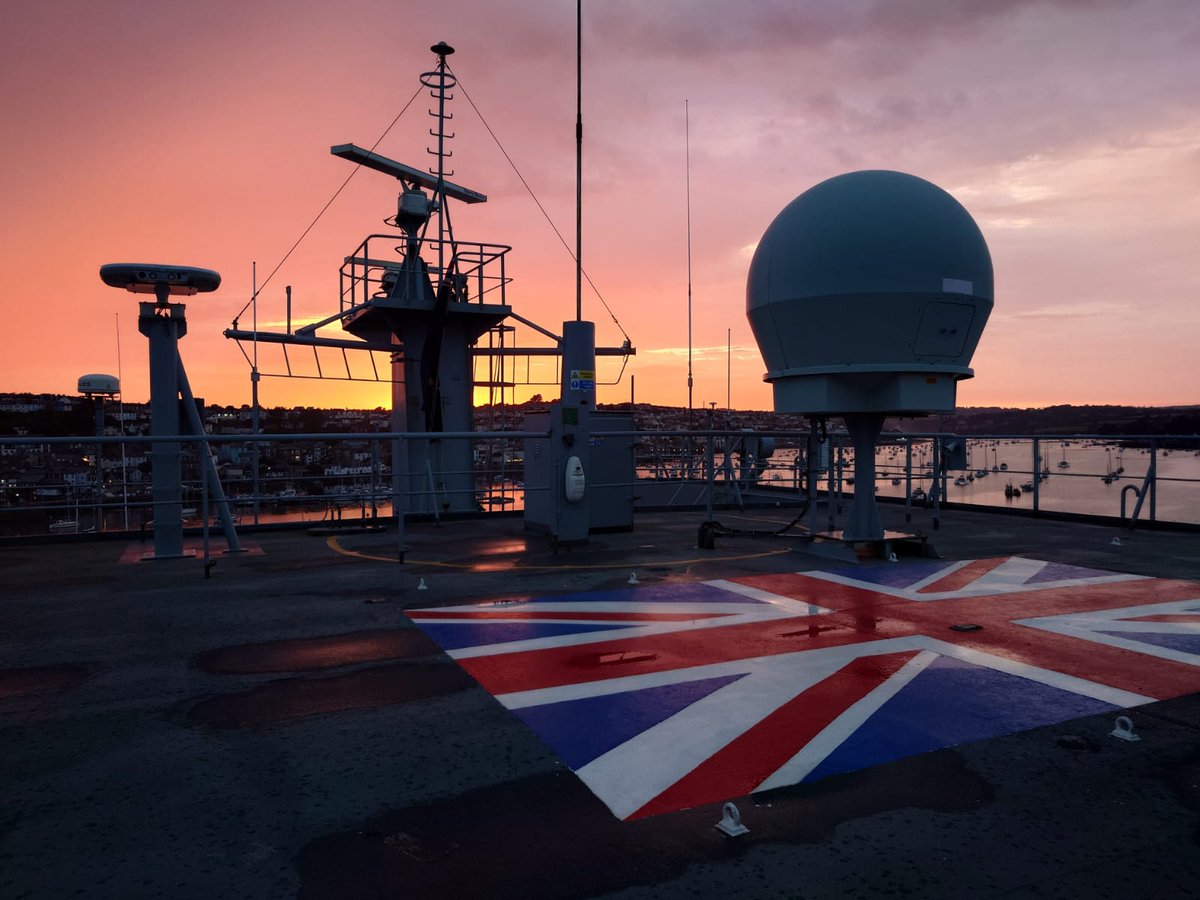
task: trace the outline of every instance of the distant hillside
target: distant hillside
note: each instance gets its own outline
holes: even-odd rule
[[[961,434],[990,434],[1057,435],[1081,433],[1104,435],[1152,435],[1167,434],[1190,435],[1200,434],[1200,406],[1171,407],[1083,406],[1062,405],[1039,409],[977,408],[963,408],[950,415],[930,417],[927,421],[937,421],[936,429]]]
[[[1200,405],[1167,407],[1094,405],[1059,405],[1041,408],[965,407],[952,414],[888,418],[884,430],[896,432],[942,432],[974,435],[978,434],[1048,436],[1072,434],[1121,435],[1200,435]],[[768,410],[687,409],[680,407],[649,404],[636,404],[636,426],[648,430],[675,430],[689,427],[726,429],[751,428],[766,430],[799,431],[809,428],[806,416],[795,414],[777,414]],[[538,396],[525,403],[507,407],[508,413],[545,408],[548,403]],[[600,410],[629,410],[629,404],[599,404]],[[841,427],[837,417],[831,417],[831,427]],[[488,407],[481,407],[476,412],[482,415]]]
[[[1158,407],[1060,405],[1051,407],[1026,409],[993,407],[962,408],[951,414],[887,419],[886,431],[925,432],[945,432],[963,434],[1063,435],[1070,434],[1127,435],[1200,435],[1200,406]],[[770,411],[731,411],[717,410],[712,413],[715,427],[745,427],[786,430],[802,430],[808,427],[805,417],[793,414],[776,414]],[[639,405],[637,409],[639,427],[682,427],[688,418],[687,410],[676,407]],[[709,410],[695,410],[691,415],[697,427],[707,427]],[[835,416],[830,422],[835,428],[841,424]],[[647,422],[658,422],[659,426],[648,426]]]
[[[887,419],[886,431],[1030,435],[1096,434],[1101,435],[1200,435],[1200,406],[1153,407],[1060,405],[1044,408],[971,407],[959,409],[953,414]],[[92,403],[78,396],[0,392],[0,434],[61,435],[94,433]],[[692,409],[639,403],[636,407],[636,427],[643,430],[740,429],[803,431],[809,427],[805,417],[798,414],[779,414],[765,410]],[[386,410],[337,410],[296,407],[263,409],[263,429],[269,432],[386,430]],[[492,409],[486,406],[476,408],[476,427],[520,428],[523,412],[548,406],[538,395],[525,403]],[[205,409],[210,426],[227,433],[248,430],[249,407],[210,405]],[[148,404],[125,403],[126,432],[146,429]],[[627,404],[600,404],[601,410],[629,410]],[[116,427],[116,405],[108,404],[109,425]],[[839,428],[842,422],[833,417],[830,427]]]

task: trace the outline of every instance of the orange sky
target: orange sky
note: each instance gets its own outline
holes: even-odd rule
[[[973,213],[989,242],[996,270],[996,306],[958,400],[963,405],[1039,406],[1060,403],[1197,404],[1200,264],[1200,6],[1190,0],[1104,3],[940,0],[719,3],[709,0],[585,2],[585,266],[639,350],[620,384],[600,390],[601,403],[627,399],[633,373],[639,402],[686,404],[686,273],[684,100],[690,107],[695,403],[726,402],[726,329],[731,329],[734,406],[768,409],[771,396],[744,312],[745,272],[758,237],[786,202],[824,178],[859,168],[893,168],[921,176],[949,190]],[[570,244],[574,243],[574,3],[564,0],[403,2],[92,3],[52,0],[9,12],[0,41],[4,204],[0,208],[0,296],[6,322],[0,391],[72,392],[79,374],[115,371],[118,313],[127,399],[147,399],[146,345],[137,331],[135,297],[103,286],[96,271],[106,261],[147,261],[215,267],[225,278],[220,292],[191,300],[182,350],[194,391],[215,403],[249,402],[248,370],[236,346],[220,335],[250,296],[252,261],[264,279],[351,170],[327,148],[347,141],[370,147],[410,97],[438,39],[454,45],[453,70]],[[461,93],[455,100],[454,180],[488,194],[487,205],[456,208],[458,238],[511,244],[509,302],[523,315],[555,330],[574,311],[574,265]],[[339,262],[395,208],[394,180],[362,170],[260,297],[260,327],[282,320],[284,285],[294,285],[296,319],[315,319],[336,311]],[[382,386],[266,378],[260,391],[263,405],[375,406],[389,403]],[[428,123],[422,97],[379,145],[379,153],[424,167]],[[623,338],[590,291],[583,301],[604,345]],[[282,370],[264,351],[264,372]]]

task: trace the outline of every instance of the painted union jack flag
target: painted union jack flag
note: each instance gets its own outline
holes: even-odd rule
[[[926,561],[572,594],[409,611],[409,616],[494,696],[539,735],[621,819],[645,817],[871,766],[910,755],[1200,691],[1200,584],[1104,572],[1016,557],[965,561]]]

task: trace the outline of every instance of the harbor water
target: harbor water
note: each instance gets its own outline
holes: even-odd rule
[[[1151,449],[1112,442],[1039,440],[1040,461],[1034,458],[1033,441],[1026,439],[969,441],[969,469],[949,474],[945,500],[983,506],[1033,508],[1033,491],[1026,486],[1036,481],[1038,510],[1115,517],[1121,515],[1121,492],[1125,492],[1126,514],[1132,513],[1138,495],[1129,486],[1141,491],[1151,460]],[[1162,521],[1200,524],[1200,453],[1194,446],[1186,449],[1156,449],[1156,455],[1155,518]],[[878,477],[877,492],[881,497],[905,497],[905,447],[893,445],[881,448],[877,456]],[[913,486],[929,492],[931,483],[930,444],[924,441],[912,447]],[[842,477],[853,477],[852,453],[843,456],[848,465]],[[1006,496],[1006,488],[1011,486],[1020,492],[1019,496]],[[1141,517],[1149,517],[1147,496]]]

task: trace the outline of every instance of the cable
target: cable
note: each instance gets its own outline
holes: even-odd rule
[[[239,312],[232,320],[236,330],[238,318],[248,309],[255,298],[266,286],[337,198],[361,167],[361,163],[356,163],[350,174],[318,213],[314,219],[295,242]],[[373,152],[425,88],[421,85],[379,137],[368,150]]]
[[[797,516],[791,521],[779,528],[774,530],[742,529],[728,527],[715,520],[702,523],[702,528],[707,527],[713,535],[732,536],[765,537],[781,536],[800,523],[808,511],[810,505],[807,498],[803,503]]]
[[[457,86],[462,92],[503,155],[510,165],[572,260],[579,262],[570,247],[505,148],[459,79]],[[583,270],[583,276],[627,342],[631,339],[588,274]]]

